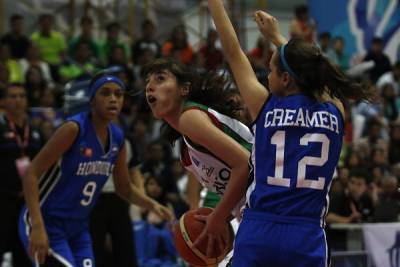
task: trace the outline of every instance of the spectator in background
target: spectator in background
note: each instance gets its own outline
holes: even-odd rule
[[[268,75],[267,69],[269,69],[269,64],[273,53],[273,49],[271,48],[271,44],[269,40],[262,36],[257,39],[256,47],[249,51],[247,55],[252,66],[260,83],[267,85]]]
[[[8,70],[6,65],[2,62],[0,60],[0,93],[4,98],[6,88],[7,88],[9,78],[10,74]]]
[[[177,254],[170,228],[169,230],[166,221],[152,211],[148,212],[146,210],[143,214],[143,222],[137,222],[136,226],[141,224],[139,235],[142,237],[137,240],[137,243],[139,266],[153,267],[157,266],[172,267],[177,266],[176,262]],[[165,190],[162,185],[162,181],[157,177],[153,175],[148,175],[145,180],[145,190],[147,195],[152,198],[163,203],[172,210],[172,206],[167,199]]]
[[[32,126],[28,117],[27,110],[27,100],[25,88],[20,84],[10,84],[5,90],[5,114],[0,114],[0,172],[2,176],[2,180],[0,184],[0,201],[1,209],[4,215],[0,221],[0,263],[4,253],[8,251],[12,251],[13,267],[21,267],[32,266],[30,261],[23,247],[18,235],[18,220],[22,206],[24,202],[23,198],[21,181],[24,173],[29,162],[39,151],[43,143],[42,137],[38,129]]]
[[[367,177],[368,173],[361,169],[353,169],[350,174],[348,184],[343,193],[340,193],[331,195],[330,205],[328,214],[325,221],[329,224],[336,223],[345,223],[366,222],[371,221],[373,213],[373,205],[372,200],[367,191],[368,187]],[[332,249],[346,251],[346,238],[347,232],[342,230],[336,230],[328,229],[327,234],[328,240]]]
[[[400,96],[400,60],[393,65],[393,66],[391,71],[385,73],[381,76],[379,78],[377,82],[377,86],[380,91],[381,91],[383,86],[387,84],[391,84],[393,87],[397,96]]]
[[[33,42],[30,42],[26,55],[26,58],[21,59],[20,58],[19,63],[23,77],[26,77],[26,74],[28,70],[32,67],[37,67],[41,70],[43,77],[46,81],[48,87],[53,88],[54,86],[54,82],[51,75],[49,64],[46,62],[41,60],[40,58],[38,46]]]
[[[373,188],[373,198],[375,203],[374,216],[374,222],[396,222],[399,220],[400,210],[400,193],[398,190],[398,181],[396,177],[392,176],[387,176],[382,179],[382,186],[380,190],[375,186]]]
[[[186,64],[190,64],[193,59],[193,50],[188,41],[187,33],[184,25],[181,24],[174,27],[171,33],[169,40],[165,42],[162,48],[162,55],[165,57],[170,57],[176,59],[179,63]]]
[[[25,86],[27,93],[28,103],[29,103],[31,107],[37,107],[39,106],[40,98],[42,94],[47,88],[47,84],[45,79],[41,70],[38,66],[31,66],[27,71],[25,75]]]
[[[173,199],[178,192],[177,186],[175,180],[171,179],[172,175],[172,169],[169,163],[168,157],[171,153],[168,146],[164,146],[163,142],[159,140],[155,140],[148,145],[148,157],[143,163],[141,170],[143,174],[150,174],[159,178],[161,182],[163,188],[167,194],[168,200]]]
[[[66,83],[72,80],[79,79],[88,79],[94,75],[97,69],[95,65],[91,62],[91,56],[90,43],[82,40],[76,46],[76,51],[74,59],[67,63],[62,64],[59,70],[60,83]]]
[[[116,192],[112,176],[108,179],[95,205],[91,214],[90,225],[90,229],[92,240],[96,266],[99,267],[111,267],[115,266],[124,267],[138,267],[136,258],[132,225],[132,221],[129,212],[130,204],[123,200]],[[125,138],[125,146],[127,150],[127,156],[126,158],[130,173],[130,182],[142,192],[144,192],[144,180],[140,172],[140,163],[137,153],[129,140]],[[111,251],[108,251],[106,243],[107,235],[109,235],[111,240]]]
[[[294,11],[295,17],[292,21],[290,27],[290,33],[291,37],[299,37],[311,43],[314,42],[315,38],[316,31],[316,26],[315,22],[311,17],[310,19],[308,8],[306,5],[300,5],[295,7]]]
[[[132,60],[135,64],[139,61],[139,57],[147,50],[150,50],[156,58],[160,57],[161,55],[161,47],[157,40],[155,40],[154,35],[156,29],[155,25],[152,20],[148,19],[146,19],[142,22],[141,26],[141,30],[142,36],[137,40],[136,40],[132,46]]]
[[[21,59],[26,57],[26,53],[29,45],[29,39],[24,34],[24,17],[18,14],[13,14],[10,18],[9,22],[10,24],[10,32],[6,33],[5,35],[1,37],[0,41],[8,45],[11,53],[11,58],[16,59]]]
[[[357,169],[360,168],[365,164],[363,159],[358,151],[354,149],[349,149],[345,158],[345,162],[344,167],[348,168],[349,170],[353,169]],[[347,183],[346,184],[347,186]]]
[[[321,50],[324,56],[329,57],[328,55],[330,54],[332,50],[331,43],[331,34],[328,32],[322,32],[318,37],[318,43]]]
[[[394,121],[398,118],[399,114],[400,106],[400,99],[396,96],[398,96],[392,84],[388,83],[381,87],[381,98],[383,110],[383,115],[386,119],[388,121]]]
[[[35,32],[31,35],[31,40],[38,46],[39,50],[40,59],[41,59],[49,64],[53,80],[58,81],[58,69],[62,62],[64,61],[66,53],[66,45],[64,37],[60,32],[53,30],[54,20],[53,16],[50,14],[43,14],[39,16],[39,30]]]
[[[109,23],[106,27],[106,38],[101,45],[100,56],[101,56],[102,64],[107,65],[109,64],[108,60],[111,50],[114,46],[119,46],[123,48],[125,52],[125,56],[126,55],[128,59],[130,55],[129,47],[123,40],[122,41],[120,36],[121,32],[121,27],[120,23],[116,22],[111,22],[113,23]]]
[[[384,46],[384,42],[382,38],[376,37],[372,39],[372,40],[370,49],[367,54],[364,58],[363,61],[368,61],[372,60],[375,64],[373,68],[372,69],[368,71],[370,80],[374,83],[376,83],[379,78],[380,77],[385,73],[391,70],[391,65],[390,61],[388,57],[383,51]]]
[[[77,36],[71,39],[68,43],[68,53],[70,57],[74,58],[77,50],[77,45],[82,41],[86,42],[90,45],[89,46],[91,52],[91,56],[95,59],[97,59],[99,55],[99,46],[98,42],[93,35],[93,22],[92,18],[88,16],[85,16],[81,18],[80,23],[80,35]]]
[[[400,163],[400,125],[399,121],[396,121],[391,124],[390,132],[390,136],[388,154],[388,159],[390,164],[393,165]]]
[[[200,61],[200,65],[203,69],[207,70],[212,71],[219,69],[222,67],[224,61],[224,57],[222,51],[218,48],[216,46],[216,42],[218,39],[218,34],[215,30],[211,29],[208,30],[206,42],[199,50]]]
[[[328,53],[328,57],[342,70],[345,71],[350,68],[350,58],[345,52],[345,42],[343,37],[339,36],[339,37],[334,38],[333,45],[333,50],[332,50]]]
[[[8,45],[2,42],[0,42],[0,63],[4,64],[8,70],[8,82],[11,83],[21,83],[23,82],[23,78],[22,74],[21,69],[17,61],[11,58],[10,57],[10,50]]]
[[[372,151],[377,148],[384,149],[382,150],[387,151],[387,141],[384,139],[382,134],[383,130],[383,125],[379,120],[375,119],[370,119],[372,120],[367,121],[365,127],[366,136],[362,137],[358,139],[354,142],[354,148],[366,159],[372,155]]]

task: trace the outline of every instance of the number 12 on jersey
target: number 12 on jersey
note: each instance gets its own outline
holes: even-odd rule
[[[321,156],[319,157],[304,156],[298,163],[296,188],[308,188],[320,190],[323,190],[325,185],[325,177],[318,177],[318,180],[306,179],[306,166],[323,166],[328,160],[330,140],[325,134],[319,133],[310,133],[304,135],[300,140],[300,145],[307,146],[311,142],[317,142],[322,144],[321,152]],[[271,137],[271,144],[276,145],[275,168],[274,177],[268,176],[267,179],[267,183],[271,185],[290,187],[290,178],[283,178],[285,147],[286,131],[278,131]]]

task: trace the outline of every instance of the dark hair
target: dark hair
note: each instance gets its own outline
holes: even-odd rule
[[[169,40],[172,43],[174,47],[178,49],[182,49],[188,46],[188,43],[186,30],[185,25],[181,24],[179,24],[172,29]],[[178,43],[178,38],[177,40],[176,36],[179,31],[182,31],[185,35],[185,39],[184,37],[183,43]]]
[[[366,169],[360,168],[354,168],[350,170],[349,179],[349,180],[353,178],[360,178],[364,180],[368,184],[369,180],[370,182],[370,178],[369,174]]]
[[[294,11],[296,18],[300,18],[302,16],[300,15],[306,14],[308,13],[308,9],[307,5],[299,5],[295,7]]]
[[[113,28],[117,28],[120,29],[121,27],[120,23],[118,22],[112,22],[106,25],[106,31],[108,32],[112,30]]]
[[[93,24],[93,19],[91,17],[87,16],[83,16],[82,18],[81,16],[80,23],[82,25],[85,23]]]
[[[19,14],[14,14],[11,16],[10,17],[9,21],[12,23],[16,22],[15,21],[24,19],[25,18],[21,15]]]
[[[153,27],[155,26],[153,21],[152,20],[147,18],[146,20],[145,18],[141,24],[141,28],[142,30],[149,25],[153,26]]]
[[[371,42],[371,44],[383,44],[384,42],[384,40],[382,38],[378,37],[374,37]]]
[[[51,20],[53,19],[53,15],[49,13],[44,13],[40,15],[38,19],[39,22],[42,22],[46,19],[51,19]]]
[[[311,97],[314,97],[322,94],[326,89],[330,95],[336,97],[345,102],[346,99],[363,100],[373,100],[374,92],[371,87],[365,87],[349,78],[336,66],[327,58],[323,55],[321,51],[316,45],[310,44],[302,39],[298,38],[292,38],[285,46],[284,58],[291,69],[296,75],[296,82],[303,93]],[[279,72],[287,71],[284,66],[280,58],[280,54],[277,55],[279,59],[277,63]],[[280,49],[277,50],[280,53]]]
[[[330,40],[331,36],[330,32],[323,32],[319,34],[318,39],[320,39],[329,38]]]
[[[174,62],[168,59],[156,59],[156,60],[147,65],[144,70],[144,76],[146,77],[152,74],[158,73],[164,70],[167,70],[173,74],[176,78],[178,85],[189,85],[189,92],[186,100],[196,102],[208,106],[217,111],[228,116],[233,117],[233,115],[238,108],[232,101],[228,101],[226,96],[228,91],[224,90],[229,86],[227,79],[224,75],[220,75],[214,72],[201,72],[188,66]],[[166,123],[164,123],[162,130],[162,136],[172,144],[182,135],[179,133]]]

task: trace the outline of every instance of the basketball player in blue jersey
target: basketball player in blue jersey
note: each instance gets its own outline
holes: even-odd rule
[[[50,266],[86,267],[95,266],[88,229],[88,216],[107,178],[112,174],[117,192],[128,201],[154,211],[161,216],[167,219],[173,218],[168,209],[146,196],[128,181],[128,171],[125,158],[126,150],[122,131],[116,126],[110,122],[117,118],[122,106],[124,85],[122,81],[116,77],[105,73],[100,73],[93,78],[89,86],[89,91],[91,111],[82,113],[69,118],[55,133],[31,163],[23,180],[23,185],[27,208],[21,213],[19,230],[21,238],[30,256],[37,265]]]
[[[370,92],[353,82],[327,60],[318,48],[300,39],[292,39],[288,43],[279,31],[276,19],[264,12],[256,12],[255,19],[262,33],[277,46],[270,63],[268,89],[259,83],[245,54],[241,48],[232,25],[221,0],[208,0],[209,9],[214,20],[226,56],[241,94],[251,114],[255,139],[252,152],[252,171],[254,175],[254,181],[247,192],[247,205],[235,241],[233,263],[233,267],[291,267],[320,267],[327,266],[329,261],[325,235],[323,228],[328,206],[328,193],[336,166],[338,161],[342,143],[344,110],[342,102],[345,98],[361,99],[370,99]]]
[[[163,59],[158,59],[146,67],[146,97],[153,114],[157,118],[162,119],[166,122],[163,135],[171,142],[182,139],[181,161],[183,165],[205,188],[223,197],[217,205],[214,211],[208,218],[203,237],[208,239],[207,251],[211,252],[216,248],[222,248],[225,241],[222,235],[224,231],[225,223],[233,210],[238,210],[240,200],[245,196],[242,188],[246,188],[248,184],[248,163],[253,137],[249,129],[235,117],[241,107],[235,105],[233,101],[228,101],[228,91],[224,91],[226,84],[224,77],[213,73],[199,73],[186,66]]]

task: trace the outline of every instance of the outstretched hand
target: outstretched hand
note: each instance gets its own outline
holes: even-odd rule
[[[203,215],[195,215],[194,217],[195,219],[206,223],[206,225],[202,232],[195,241],[193,245],[194,247],[199,248],[201,244],[207,240],[207,245],[206,254],[209,258],[213,256],[213,251],[215,254],[215,250],[217,247],[220,252],[224,251],[225,246],[229,242],[225,238],[223,234],[226,230],[226,221],[218,219],[215,215],[215,212],[213,212],[207,216]]]
[[[260,31],[265,38],[271,41],[274,45],[279,46],[284,44],[288,41],[280,34],[279,27],[278,20],[274,17],[268,13],[263,11],[256,11],[254,14],[254,19]]]

